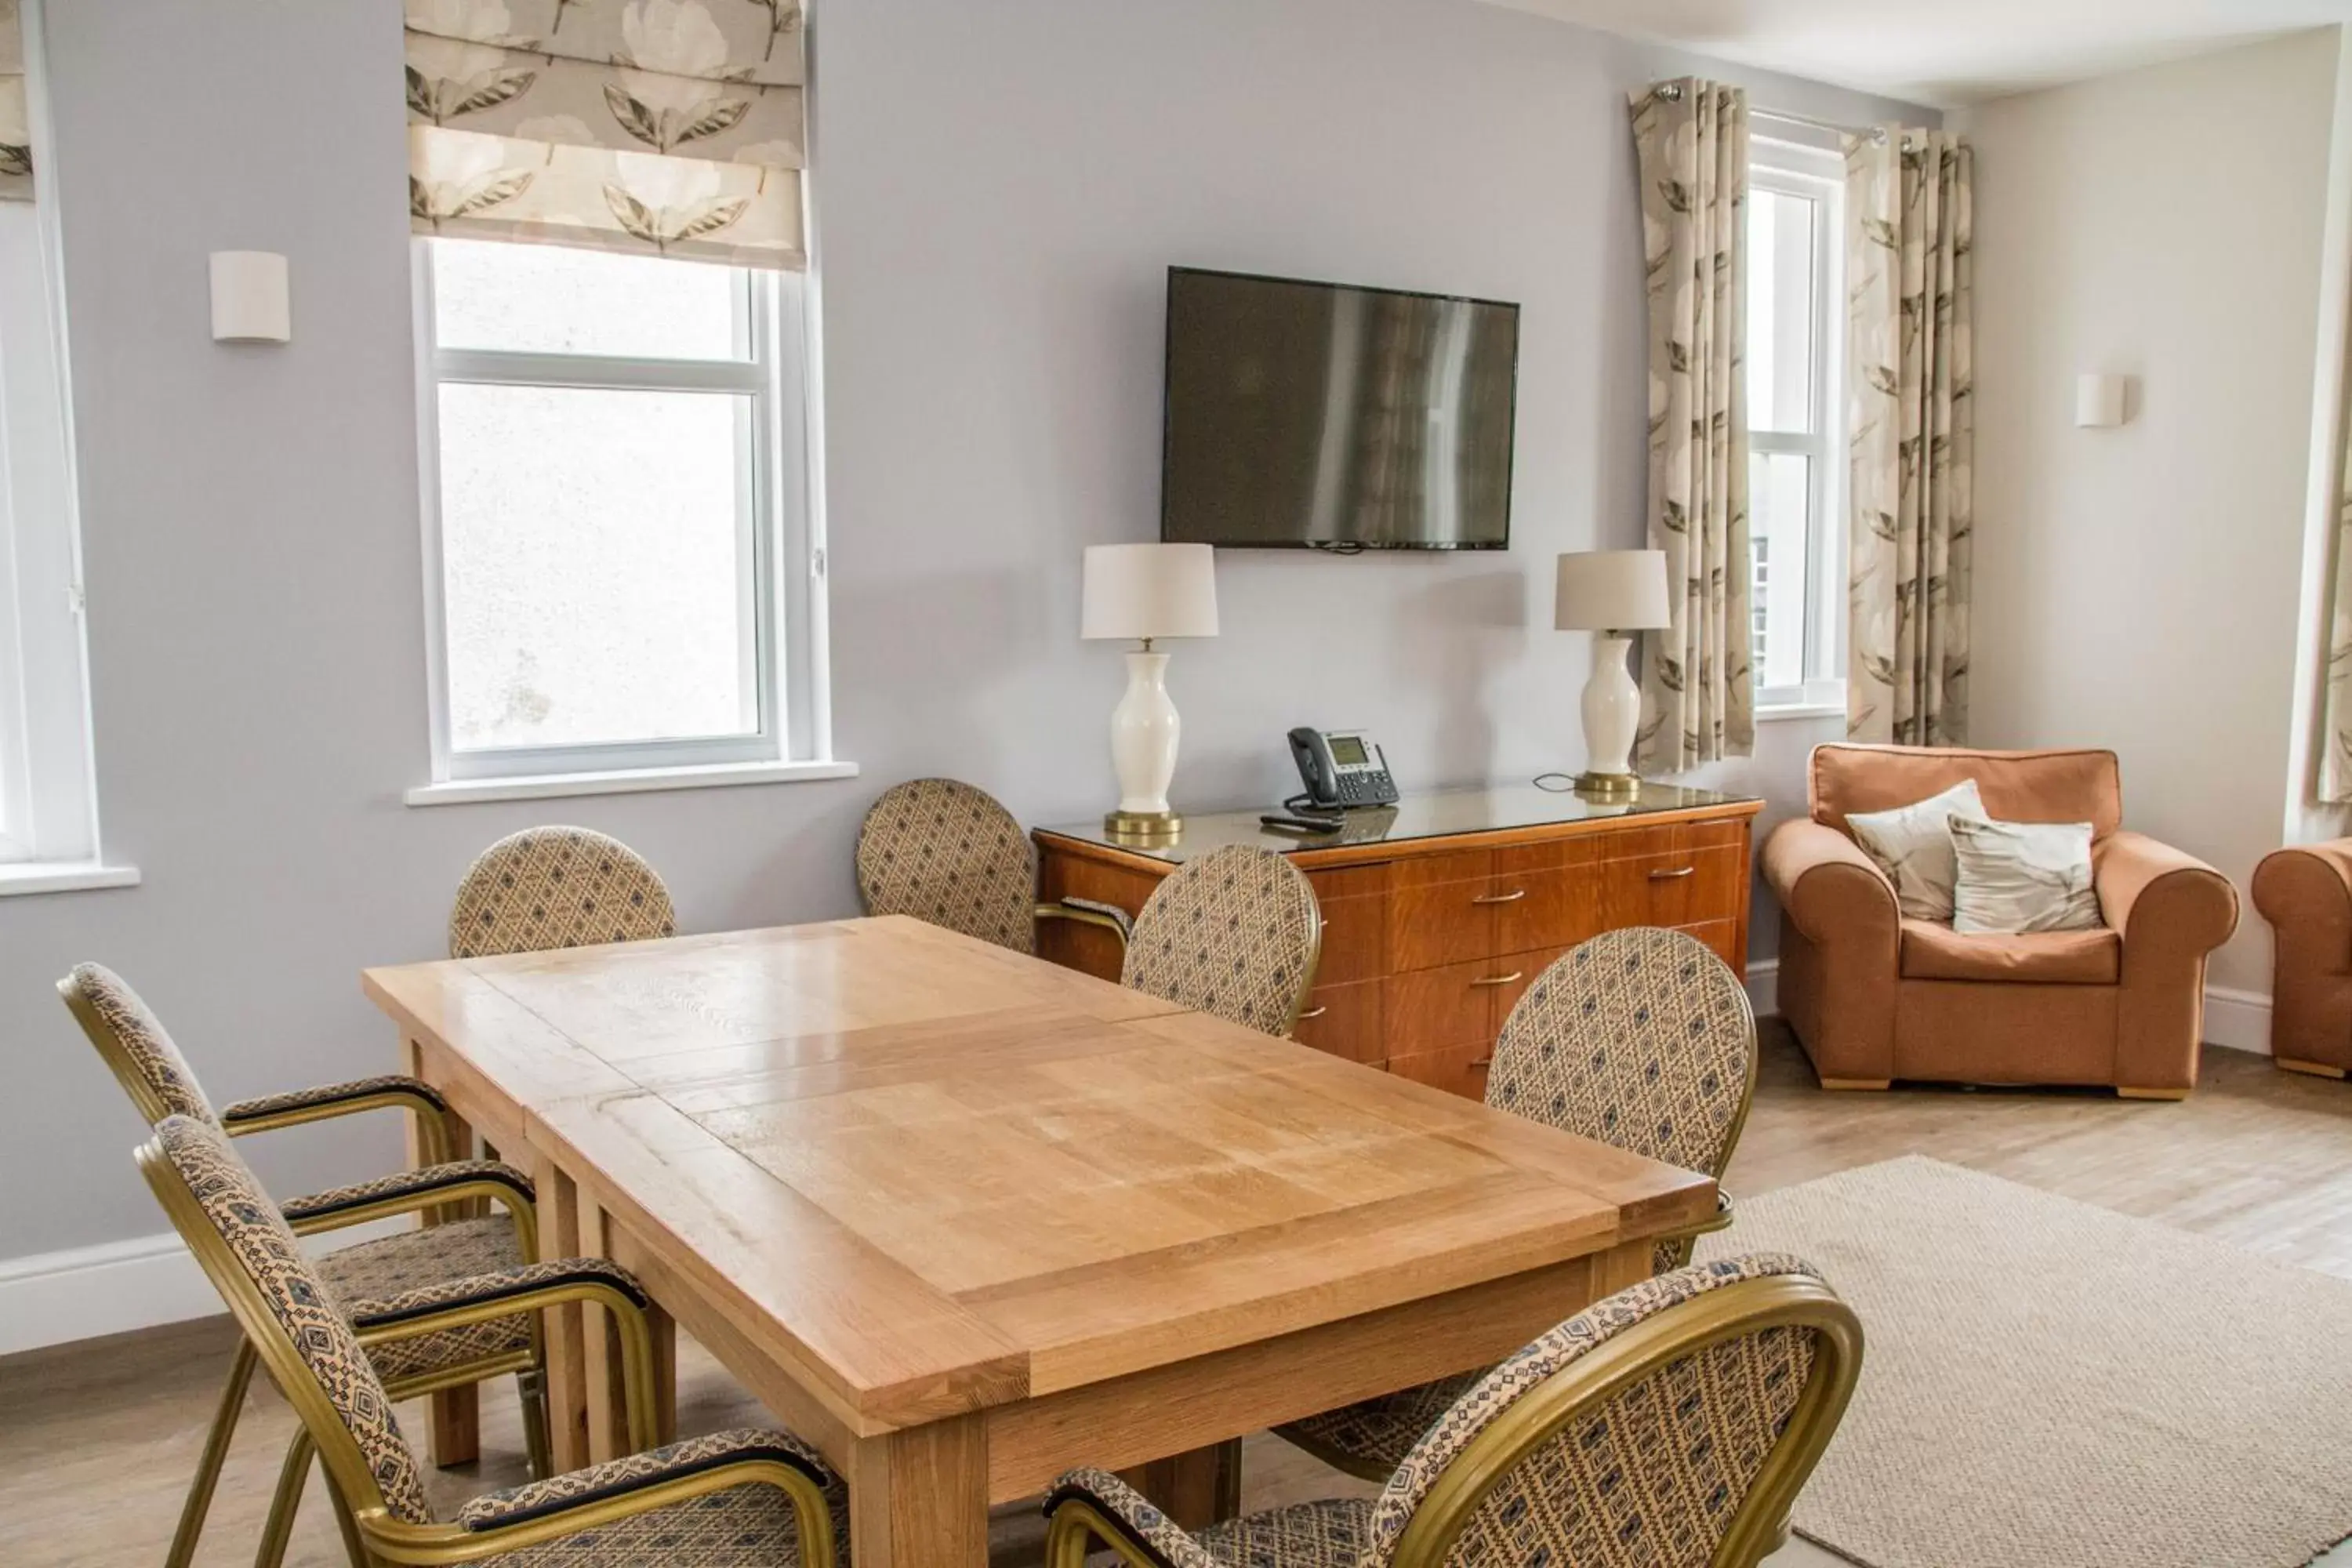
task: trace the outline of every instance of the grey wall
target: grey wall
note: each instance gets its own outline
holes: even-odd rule
[[[855,0],[823,11],[819,143],[838,751],[867,770],[846,783],[418,810],[399,797],[427,774],[397,5],[372,0],[110,0],[51,5],[49,40],[80,447],[99,766],[108,853],[143,870],[137,889],[0,900],[0,1015],[13,1092],[0,1106],[0,1181],[37,1198],[0,1206],[0,1259],[163,1229],[126,1157],[141,1129],[48,991],[73,960],[102,958],[143,989],[223,1099],[384,1068],[392,1038],[357,994],[362,965],[435,956],[451,889],[476,849],[533,821],[577,820],[621,836],[661,867],[692,930],[839,915],[854,909],[847,848],[866,802],[892,780],[946,771],[987,785],[1029,821],[1088,815],[1111,796],[1104,723],[1123,679],[1114,650],[1075,639],[1079,548],[1156,531],[1162,271],[1174,261],[1477,293],[1525,303],[1515,547],[1502,557],[1221,561],[1224,637],[1180,649],[1171,681],[1187,723],[1180,805],[1247,804],[1286,787],[1279,731],[1297,722],[1376,725],[1407,787],[1517,776],[1579,762],[1573,712],[1586,654],[1543,614],[1556,551],[1638,540],[1644,479],[1641,259],[1624,90],[1689,62],[1467,0],[1199,0],[1181,7],[1063,0]],[[296,341],[283,349],[219,347],[206,337],[205,253],[232,247],[284,250],[292,258]],[[391,1128],[274,1137],[257,1152],[265,1178],[289,1191],[381,1168],[396,1147]],[[1901,108],[1751,75],[1760,103],[1856,121]],[[1769,738],[1763,765],[1732,772],[1786,796],[1802,745]]]

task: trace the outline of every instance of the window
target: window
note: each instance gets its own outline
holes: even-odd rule
[[[50,202],[55,178],[45,165],[37,10],[27,6],[22,16],[35,178],[0,194],[0,893],[135,883],[134,870],[100,868],[84,648],[83,612],[59,258]],[[13,95],[22,84],[0,79]]]
[[[420,239],[418,266],[435,785],[410,795],[417,804],[502,792],[463,786],[504,779],[550,787],[588,774],[610,786],[657,771],[687,783],[842,773],[828,762],[822,638],[824,556],[808,484],[801,275],[554,247],[451,239]]]
[[[1843,163],[1837,153],[1759,136],[1752,143],[1748,224],[1748,279],[1746,359],[1750,438],[1750,522],[1753,560],[1752,631],[1759,708],[1843,704],[1843,541],[1839,521],[1844,475],[1840,426],[1843,322]]]

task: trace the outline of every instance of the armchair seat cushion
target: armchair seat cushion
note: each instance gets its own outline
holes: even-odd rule
[[[503,1215],[490,1215],[401,1232],[340,1249],[317,1259],[318,1272],[347,1317],[381,1302],[444,1282],[510,1269],[523,1263],[513,1223]],[[530,1319],[526,1313],[373,1346],[368,1352],[380,1378],[390,1384],[530,1347]]]
[[[1987,935],[1960,933],[1942,924],[1906,919],[1901,926],[1900,973],[1905,980],[1936,980],[2020,984],[2118,984],[2122,963],[2122,935],[2111,928],[2051,932]]]
[[[1194,1538],[1218,1563],[1235,1568],[1356,1568],[1370,1540],[1369,1525],[1372,1504],[1369,1498],[1319,1500],[1266,1510],[1211,1527]]]

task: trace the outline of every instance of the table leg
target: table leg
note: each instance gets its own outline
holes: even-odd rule
[[[1160,1459],[1119,1474],[1184,1530],[1196,1531],[1239,1517],[1242,1446],[1238,1438]]]
[[[987,1442],[983,1418],[973,1414],[856,1442],[848,1473],[853,1568],[985,1568],[988,1562]]]
[[[474,1462],[479,1456],[478,1388],[470,1384],[435,1393],[427,1399],[426,1446],[428,1461],[438,1468]],[[452,1112],[444,1118],[443,1133],[450,1160],[469,1159],[473,1144],[472,1130]],[[408,1162],[412,1168],[425,1163],[431,1151],[414,1116],[406,1118]],[[427,1226],[465,1216],[461,1205],[423,1211],[418,1224]],[[401,1049],[403,1070],[412,1076],[420,1076],[420,1056],[415,1042],[403,1038]]]
[[[593,1301],[582,1307],[582,1343],[588,1447],[592,1463],[604,1463],[635,1452],[629,1435],[625,1363],[621,1352],[617,1327],[611,1310]],[[611,1256],[605,1216],[593,1200],[582,1194],[578,1204],[580,1256],[606,1258]]]
[[[654,1378],[656,1404],[655,1421],[656,1443],[665,1445],[677,1441],[677,1321],[656,1303],[647,1310],[647,1324],[653,1343]]]
[[[1622,1244],[1593,1258],[1593,1299],[1597,1300],[1653,1278],[1654,1243],[1643,1241]]]
[[[583,1309],[576,1304],[550,1309],[543,1313],[546,1359],[546,1397],[551,1468],[558,1475],[590,1464],[588,1388]],[[580,1256],[581,1199],[575,1184],[551,1161],[541,1161],[535,1173],[542,1256],[550,1259]]]

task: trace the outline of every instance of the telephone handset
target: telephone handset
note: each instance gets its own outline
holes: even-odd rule
[[[1384,752],[1361,731],[1321,731],[1307,727],[1290,730],[1287,739],[1306,788],[1305,798],[1315,806],[1326,809],[1383,805],[1394,804],[1400,796],[1386,765]]]

